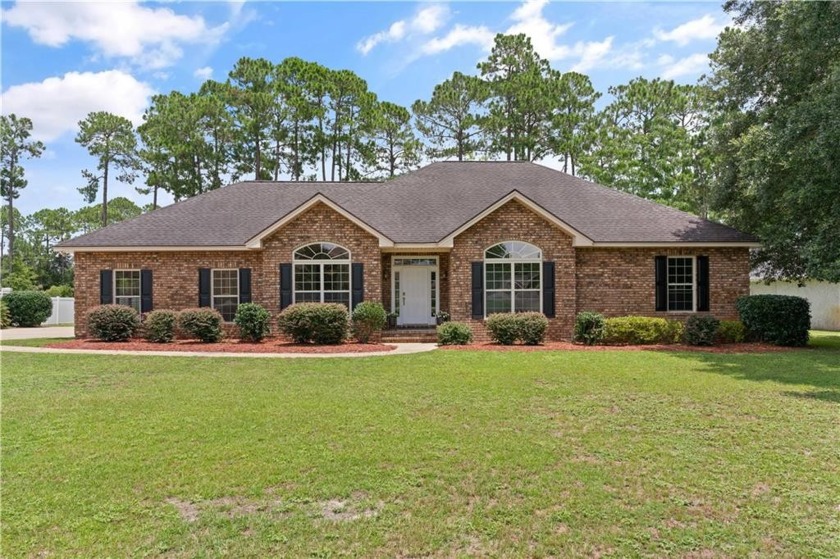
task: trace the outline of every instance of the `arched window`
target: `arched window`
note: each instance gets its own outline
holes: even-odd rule
[[[295,250],[293,254],[294,270],[294,303],[311,302],[342,303],[349,309],[351,296],[350,253],[346,248],[333,243],[322,242],[306,245]]]
[[[542,253],[539,248],[528,243],[517,241],[507,241],[495,245],[487,249],[484,254],[485,268],[485,314],[489,315],[494,313],[525,312],[532,311],[541,312],[542,308],[541,274],[542,266]]]

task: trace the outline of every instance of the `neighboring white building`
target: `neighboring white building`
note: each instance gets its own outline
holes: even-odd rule
[[[777,281],[768,285],[760,280],[752,280],[750,291],[752,295],[764,294],[792,295],[807,299],[811,305],[811,324],[813,329],[840,331],[840,284],[814,281],[806,281],[803,287],[799,287],[796,282]]]

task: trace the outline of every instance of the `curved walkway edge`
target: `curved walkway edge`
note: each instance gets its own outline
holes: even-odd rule
[[[6,345],[0,346],[0,352],[40,353],[51,354],[74,354],[97,355],[193,357],[258,358],[355,358],[413,354],[431,351],[437,348],[437,344],[429,343],[396,343],[386,345],[394,345],[396,349],[389,351],[359,353],[355,352],[343,353],[248,353],[226,352],[174,351],[145,351],[65,349]]]

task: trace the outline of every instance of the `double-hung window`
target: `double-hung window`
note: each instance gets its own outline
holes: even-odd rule
[[[307,245],[296,250],[293,255],[294,267],[294,303],[300,303],[305,302],[338,303],[345,305],[349,310],[351,302],[351,287],[350,254],[348,250],[338,245],[331,243],[322,242]]]
[[[541,290],[542,253],[540,249],[528,243],[517,241],[508,241],[493,246],[487,249],[484,254],[485,278],[485,315],[496,313],[542,311]]]
[[[233,322],[239,303],[239,269],[213,269],[211,280],[212,289],[211,294],[211,304],[213,308],[220,312],[225,322]]]
[[[141,274],[140,270],[114,270],[114,303],[116,304],[129,306],[135,309],[138,313],[141,312]]]
[[[668,311],[694,311],[695,307],[695,258],[691,256],[668,257],[667,266],[667,291]]]

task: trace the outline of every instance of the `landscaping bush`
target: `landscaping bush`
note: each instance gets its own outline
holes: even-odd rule
[[[714,345],[720,324],[719,320],[712,316],[703,316],[693,315],[688,318],[685,325],[684,338],[689,345],[702,346],[709,346]]]
[[[175,331],[178,314],[174,311],[168,310],[155,310],[147,314],[143,322],[144,338],[148,341],[155,343],[169,343],[175,338]]]
[[[223,319],[222,315],[216,310],[208,307],[185,309],[179,313],[177,321],[177,326],[183,335],[189,338],[197,339],[204,343],[215,343],[220,341],[223,337],[223,331],[222,327]]]
[[[69,285],[54,285],[47,289],[45,292],[48,296],[53,297],[74,297],[74,288]]]
[[[347,310],[344,305],[336,303],[302,303],[289,306],[281,313],[278,319],[279,329],[296,343],[339,344],[347,338],[349,324]]]
[[[89,334],[99,340],[111,342],[121,342],[130,339],[136,332],[140,326],[140,316],[134,308],[124,305],[111,304],[94,307],[86,313],[86,320]]]
[[[439,345],[464,345],[468,344],[472,341],[473,335],[470,326],[464,323],[456,322],[446,322],[437,327],[437,336]]]
[[[257,343],[263,340],[270,332],[270,323],[271,317],[269,312],[265,308],[258,304],[254,303],[243,303],[238,306],[234,319],[235,324],[239,327],[240,338],[246,342]]]
[[[619,344],[646,345],[662,343],[674,343],[679,341],[682,331],[682,325],[677,321],[671,321],[661,318],[634,316],[607,318],[605,324],[604,342],[608,344]]]
[[[374,333],[382,330],[386,324],[387,320],[387,314],[383,306],[377,302],[366,301],[358,304],[352,313],[352,332],[356,339],[361,343],[366,343],[370,340]]]
[[[674,344],[682,342],[684,339],[685,325],[681,320],[667,320],[661,334],[660,343],[667,344]]]
[[[717,342],[722,344],[735,343],[740,343],[744,341],[746,330],[744,326],[740,321],[734,320],[725,320],[720,322],[717,332]]]
[[[8,307],[4,301],[0,298],[0,329],[5,329],[11,327],[11,319]]]
[[[22,327],[32,327],[39,326],[51,316],[52,308],[52,302],[50,297],[46,293],[39,291],[15,291],[6,294],[3,298],[8,307],[12,324]]]
[[[578,313],[576,317],[574,331],[574,340],[582,343],[585,345],[594,345],[599,343],[603,340],[605,331],[605,318],[600,313],[586,311]]]
[[[754,295],[738,298],[736,305],[741,321],[745,327],[749,337],[764,342],[782,346],[802,346],[807,345],[809,337],[810,321],[810,305],[808,301],[800,297],[779,295]]]
[[[538,345],[544,342],[549,323],[547,318],[542,313],[536,312],[525,312],[516,314],[515,318],[518,328],[518,338],[526,345]]]
[[[486,317],[485,324],[491,340],[503,345],[512,345],[519,337],[519,324],[514,313],[496,313]]]

